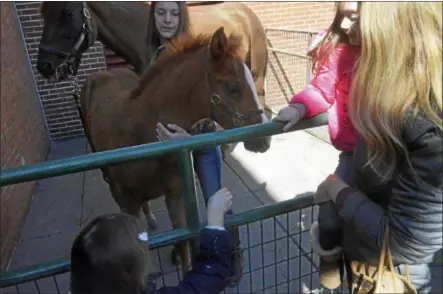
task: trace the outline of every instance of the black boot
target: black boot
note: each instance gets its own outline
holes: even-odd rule
[[[238,285],[238,284],[241,280],[243,276],[244,261],[243,254],[243,249],[241,248],[241,244],[239,236],[239,231],[238,227],[229,230],[233,235],[233,240],[234,244],[232,253],[231,254],[231,260],[232,274],[230,278],[229,279],[229,287],[234,287]]]

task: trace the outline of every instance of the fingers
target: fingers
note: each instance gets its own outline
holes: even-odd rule
[[[285,125],[283,128],[283,131],[286,132],[290,130],[298,121],[299,120],[292,120],[290,121],[286,124]]]
[[[170,133],[161,123],[157,124],[157,130],[156,128],[157,135],[157,139],[160,141],[166,141],[170,139],[171,138],[171,134]]]
[[[277,116],[272,119],[272,121],[279,122],[287,122],[291,119],[287,118],[287,116],[280,113]]]
[[[187,134],[186,130],[185,130],[179,126],[174,124],[168,124],[167,127],[172,130],[176,132],[182,133],[186,133]]]

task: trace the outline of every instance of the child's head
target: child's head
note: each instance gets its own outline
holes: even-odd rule
[[[316,61],[320,62],[327,58],[331,52],[335,49],[338,44],[348,44],[356,46],[359,46],[361,42],[361,36],[359,22],[360,2],[336,2],[336,12],[333,21],[323,39],[318,45],[313,48],[313,53],[312,55]]]
[[[138,294],[143,288],[148,266],[148,240],[146,231],[137,219],[130,215],[120,213],[116,213],[97,217],[83,229],[74,241],[71,252],[71,293],[112,294]]]

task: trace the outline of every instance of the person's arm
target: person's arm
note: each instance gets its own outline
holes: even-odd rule
[[[315,116],[328,111],[334,105],[336,94],[336,87],[338,72],[340,68],[341,72],[343,66],[339,67],[338,65],[340,57],[341,50],[337,50],[330,53],[330,57],[323,61],[322,62],[318,70],[313,77],[306,88],[292,97],[290,101],[290,105],[304,105],[305,111],[303,118],[311,118]],[[352,65],[346,64],[347,67]]]
[[[161,294],[182,294],[187,293],[200,294],[218,294],[224,290],[228,285],[229,281],[228,279],[231,273],[231,262],[230,258],[233,244],[232,234],[220,226],[209,226],[204,229],[200,238],[200,249],[197,255],[193,258],[192,267],[192,271],[188,272],[184,278],[177,287],[164,287],[159,289],[156,293]]]
[[[355,231],[374,248],[381,250],[386,221],[389,225],[390,245],[394,259],[414,262],[421,261],[426,257],[440,249],[442,241],[442,174],[443,170],[442,159],[442,132],[435,127],[423,130],[423,124],[417,123],[415,127],[415,133],[419,132],[415,139],[410,135],[408,147],[412,169],[408,164],[404,165],[401,173],[396,177],[392,186],[392,193],[387,210],[383,209],[361,192],[351,187],[347,187],[339,191],[335,200],[340,216],[348,223],[355,227]]]
[[[225,289],[228,285],[231,272],[231,255],[233,247],[233,239],[232,234],[224,229],[224,217],[226,213],[232,205],[232,195],[227,188],[222,188],[215,193],[209,200],[207,206],[207,213],[208,225],[203,231],[200,237],[200,246],[199,251],[192,261],[192,270],[186,274],[184,278],[177,287],[165,287],[158,290],[158,294],[218,294]]]

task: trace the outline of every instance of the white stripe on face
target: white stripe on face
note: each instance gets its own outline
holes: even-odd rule
[[[259,102],[258,99],[257,91],[254,83],[253,80],[252,74],[248,67],[243,63],[245,75],[245,78],[252,92],[254,99],[255,103],[256,101],[257,110],[262,110],[262,107]],[[266,115],[265,115],[263,111],[261,115],[262,121],[262,123],[264,123],[268,122],[268,119]]]

